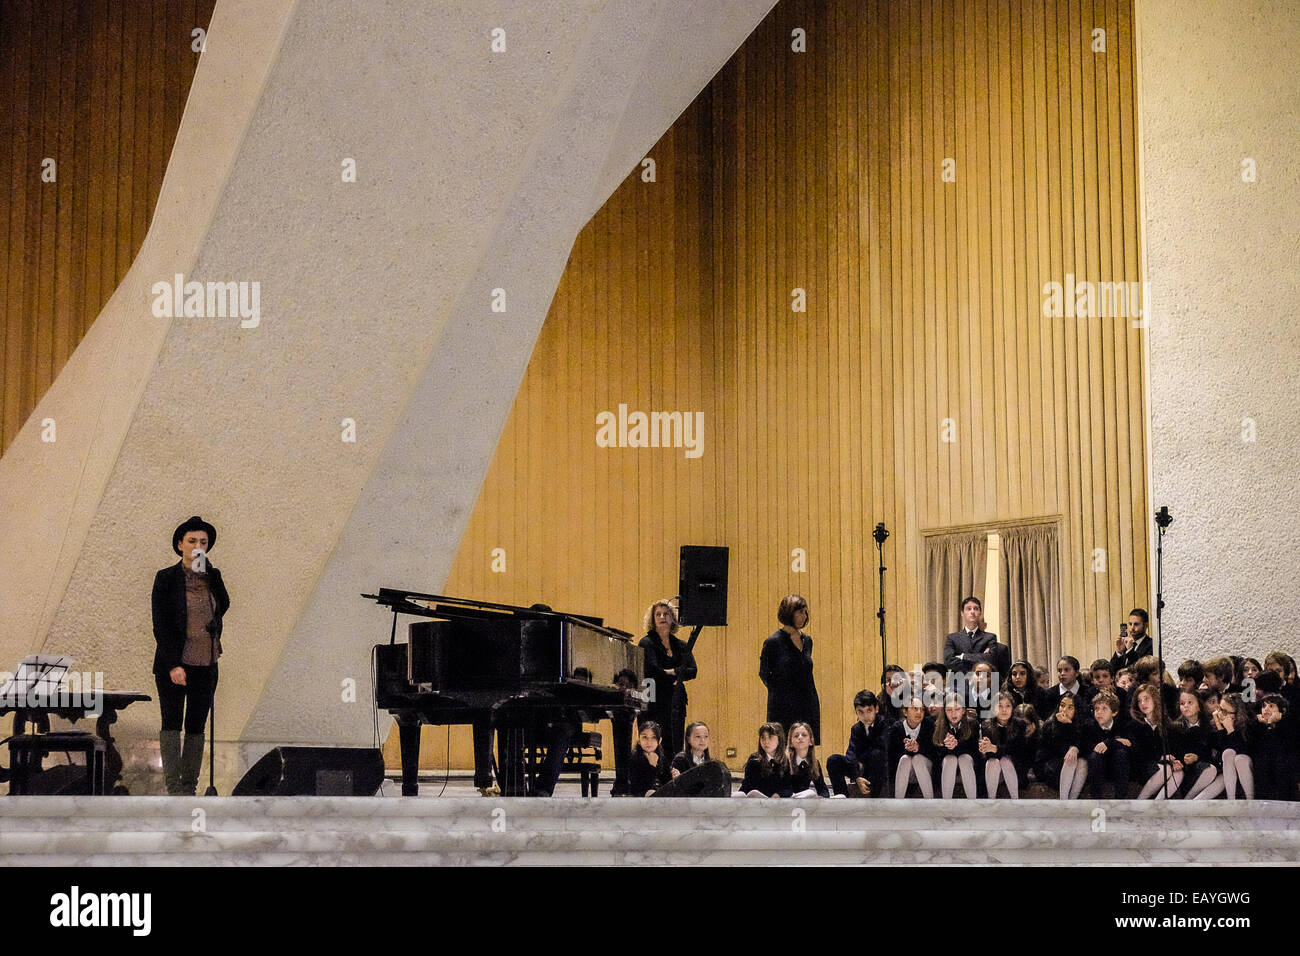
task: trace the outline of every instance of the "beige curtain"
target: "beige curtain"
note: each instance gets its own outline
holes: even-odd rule
[[[958,628],[960,620],[960,603],[963,598],[973,595],[983,601],[988,559],[988,535],[984,532],[966,532],[925,537],[925,579],[926,639],[932,648],[933,660],[941,660],[944,638]]]
[[[1004,633],[998,639],[1011,647],[1013,659],[1025,659],[1038,666],[1052,668],[1062,652],[1062,609],[1058,537],[1057,526],[1040,524],[1002,530],[1002,613]]]

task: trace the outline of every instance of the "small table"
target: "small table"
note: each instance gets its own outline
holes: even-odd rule
[[[116,722],[118,712],[134,702],[152,700],[150,696],[139,692],[97,691],[101,709],[96,719],[95,734],[73,735],[79,737],[96,737],[104,743],[100,757],[102,782],[99,792],[111,792],[120,775],[123,764],[122,756],[113,745],[114,739],[110,732],[111,725]],[[54,701],[38,706],[17,705],[0,701],[0,718],[11,712],[15,714],[11,749],[11,769],[17,773],[21,759],[12,744],[20,738],[34,736],[65,737],[48,733],[50,716],[57,716],[74,723],[88,716],[85,707]],[[39,773],[41,756],[36,756],[35,765],[25,764],[23,769],[29,775],[34,772]],[[55,746],[33,745],[36,750],[52,751],[69,749],[61,744]],[[25,731],[29,722],[39,731],[40,735],[27,735]],[[92,770],[91,762],[97,754],[91,753],[88,757],[88,770]]]

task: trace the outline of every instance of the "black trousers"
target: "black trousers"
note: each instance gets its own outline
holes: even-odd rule
[[[847,795],[846,777],[865,777],[870,785],[872,797],[883,797],[885,793],[888,760],[885,751],[870,751],[863,763],[856,760],[850,761],[845,754],[831,754],[827,759],[826,770],[834,793]]]
[[[176,685],[169,675],[155,676],[161,715],[161,730],[166,731],[179,731],[183,727],[186,734],[203,734],[218,680],[218,665],[214,664],[208,667],[183,665],[186,675],[186,685]]]
[[[1087,754],[1085,759],[1088,769],[1086,785],[1088,794],[1095,798],[1100,798],[1103,784],[1108,781],[1113,784],[1115,799],[1126,799],[1131,773],[1129,748],[1111,743],[1105,753],[1099,754],[1094,751]]]

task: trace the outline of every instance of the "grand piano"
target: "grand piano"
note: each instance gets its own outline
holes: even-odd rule
[[[644,653],[626,632],[604,626],[600,618],[554,612],[541,604],[526,608],[381,587],[378,593],[362,595],[393,611],[389,643],[374,646],[376,707],[391,712],[399,726],[403,795],[416,796],[421,725],[473,724],[476,778],[484,779],[490,766],[492,733],[497,737],[497,780],[505,796],[527,795],[532,775],[524,773],[524,750],[557,755],[567,729],[609,717],[614,728],[615,793],[625,792],[632,721],[645,702],[638,693],[644,674]],[[400,614],[421,618],[409,625],[407,644],[397,643],[397,619]],[[618,682],[617,674],[628,671],[635,677]]]

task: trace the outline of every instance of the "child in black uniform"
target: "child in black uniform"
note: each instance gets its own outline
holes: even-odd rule
[[[872,795],[883,795],[887,766],[886,736],[888,729],[887,721],[878,708],[878,699],[872,691],[863,690],[856,695],[853,702],[857,719],[851,728],[847,750],[844,755],[834,754],[828,757],[826,767],[834,794],[861,797]],[[846,785],[846,776],[853,782]]]
[[[1143,683],[1133,695],[1132,720],[1128,731],[1133,742],[1132,762],[1135,778],[1144,783],[1138,799],[1152,799],[1159,791],[1171,797],[1182,778],[1175,779],[1175,775],[1182,769],[1182,761],[1172,753],[1165,754],[1170,725],[1163,713],[1162,688],[1153,683]]]
[[[785,785],[784,732],[779,723],[770,722],[762,725],[759,731],[758,750],[748,758],[739,790],[735,795],[739,797],[779,797]]]
[[[1296,797],[1296,765],[1294,729],[1288,714],[1288,702],[1281,694],[1269,693],[1260,698],[1259,730],[1254,759],[1258,799],[1295,801]]]
[[[829,797],[830,793],[824,778],[821,764],[816,756],[811,725],[805,722],[796,722],[791,726],[786,756],[786,766],[787,778],[782,792],[783,796],[796,798],[817,797]]]
[[[986,721],[983,726],[983,734],[978,744],[979,752],[983,760],[986,791],[989,798],[996,798],[1000,781],[1005,784],[1010,799],[1018,799],[1020,788],[1026,781],[1029,758],[1025,721],[1014,714],[1016,696],[1004,690],[998,696],[995,716]]]
[[[1183,765],[1179,786],[1176,794],[1186,799],[1193,799],[1217,779],[1218,771],[1213,762],[1212,739],[1214,731],[1212,714],[1197,691],[1183,690],[1179,697],[1180,716],[1171,728],[1170,750],[1181,758]]]
[[[685,728],[686,748],[673,758],[669,770],[671,779],[653,793],[653,797],[730,797],[732,784],[731,773],[723,762],[712,760],[709,752],[710,732],[706,724],[697,720]]]
[[[709,749],[710,735],[709,729],[703,721],[697,721],[691,723],[685,730],[685,746],[682,752],[673,757],[670,766],[670,777],[675,780],[684,773],[711,760]]]
[[[1211,739],[1211,745],[1220,775],[1195,797],[1199,800],[1213,799],[1222,793],[1229,800],[1235,800],[1239,791],[1246,800],[1254,799],[1253,738],[1250,715],[1240,694],[1228,694],[1222,696],[1218,710],[1214,712],[1216,729]]]
[[[628,767],[628,787],[630,795],[638,797],[648,796],[668,779],[669,763],[662,751],[662,732],[660,727],[655,721],[648,721],[640,727],[637,746],[632,753]]]
[[[1092,702],[1093,719],[1084,723],[1081,729],[1080,749],[1087,766],[1086,780],[1090,797],[1101,799],[1104,783],[1111,782],[1114,799],[1126,799],[1131,775],[1131,758],[1132,742],[1119,718],[1120,703],[1116,694],[1108,688],[1097,693]]]
[[[977,724],[968,715],[964,701],[956,694],[950,694],[946,698],[944,708],[936,723],[932,739],[935,750],[941,758],[941,793],[944,799],[950,799],[954,796],[957,773],[961,774],[966,799],[976,799],[976,778],[974,760],[979,751]]]
[[[1041,783],[1058,788],[1060,799],[1077,799],[1082,791],[1087,775],[1087,762],[1079,759],[1080,732],[1076,717],[1075,696],[1068,692],[1060,696],[1055,714],[1042,723],[1034,772]]]
[[[893,725],[889,733],[888,755],[890,764],[894,769],[894,797],[900,799],[906,797],[909,784],[914,778],[924,799],[933,799],[933,763],[935,752],[933,744],[934,722],[926,713],[926,707],[920,697],[913,697],[903,712],[903,719]]]
[[[1006,689],[1013,697],[1017,707],[1023,704],[1037,705],[1041,692],[1035,681],[1033,665],[1026,661],[1022,660],[1013,663],[1010,670],[1008,685]]]

